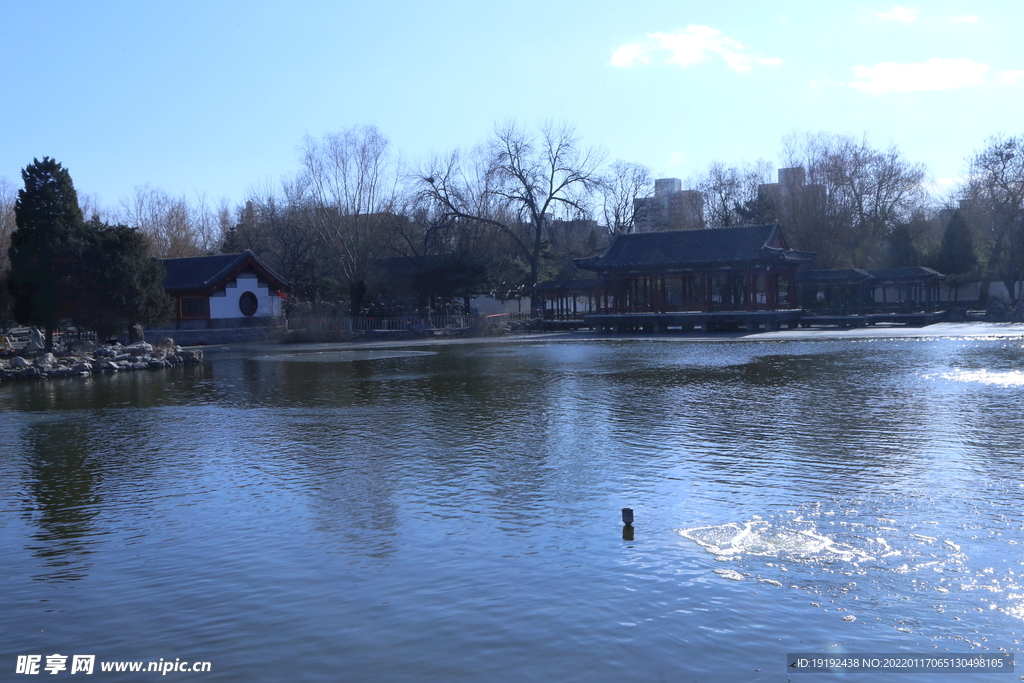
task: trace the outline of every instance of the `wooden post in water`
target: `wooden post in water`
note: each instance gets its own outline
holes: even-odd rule
[[[634,517],[632,508],[628,507],[624,507],[621,511],[623,524],[622,537],[624,541],[634,541],[634,529],[632,525]]]

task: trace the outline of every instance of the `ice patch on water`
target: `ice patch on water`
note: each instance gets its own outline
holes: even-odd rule
[[[781,589],[788,587],[835,602],[824,609],[843,611],[840,606],[858,604],[858,623],[868,618],[863,609],[885,612],[897,609],[897,599],[930,603],[936,614],[950,613],[955,622],[960,611],[979,609],[1024,622],[1024,571],[997,566],[988,560],[987,547],[977,548],[971,538],[1004,543],[1007,550],[1024,544],[1015,538],[997,538],[1020,534],[1024,529],[1019,519],[1002,511],[994,526],[968,524],[934,523],[920,518],[903,520],[888,509],[859,509],[839,502],[832,510],[819,503],[809,503],[798,508],[750,517],[745,520],[675,529],[676,533],[707,553],[716,574],[723,579],[765,584]],[[879,587],[885,587],[885,595],[878,594]],[[972,536],[973,530],[988,530]]]
[[[849,545],[835,542],[832,538],[817,532],[811,524],[806,528],[792,528],[756,518],[741,524],[734,523],[677,530],[680,535],[693,541],[718,558],[726,558],[748,555],[798,560],[844,561],[849,562],[874,559],[871,553]]]
[[[719,575],[726,579],[736,581],[743,581],[744,578],[742,574],[734,570],[728,569],[715,569],[714,572]]]

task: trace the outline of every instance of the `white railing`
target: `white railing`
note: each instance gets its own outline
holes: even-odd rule
[[[498,327],[511,322],[525,320],[530,320],[533,316],[528,312],[515,312],[509,313],[490,314],[483,317],[491,327]]]
[[[415,317],[367,318],[359,317],[350,319],[351,331],[399,331],[420,329],[425,330],[458,329],[465,329],[472,325],[473,318],[465,315],[445,315],[441,316]]]
[[[446,315],[388,317],[358,317],[352,318],[340,316],[293,316],[288,319],[288,330],[345,331],[391,331],[465,329],[484,323],[494,329],[514,321],[531,319],[530,313],[523,312],[494,314],[484,316]]]

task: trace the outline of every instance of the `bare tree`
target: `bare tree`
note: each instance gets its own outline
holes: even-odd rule
[[[1024,279],[1024,137],[995,136],[986,141],[986,147],[970,160],[968,181],[962,189],[962,199],[971,224],[980,232],[987,253],[982,291],[987,293],[987,284],[994,278],[999,278],[1005,283],[1012,299],[1018,298],[1014,285],[1015,281]]]
[[[17,188],[4,178],[0,176],[0,277],[4,278],[10,267],[8,252],[11,242],[11,235],[16,228],[14,209],[17,196]]]
[[[745,222],[740,210],[747,203],[757,201],[759,186],[770,181],[772,167],[768,161],[759,160],[752,165],[726,166],[720,162],[713,162],[705,173],[690,181],[690,184],[701,192],[704,198],[705,225],[712,228],[733,226]]]
[[[643,212],[643,204],[636,201],[652,195],[653,189],[653,179],[649,168],[640,164],[618,160],[610,164],[602,176],[599,187],[600,201],[600,213],[609,231],[614,234],[633,232],[636,226],[639,212]]]
[[[320,140],[307,138],[303,155],[304,177],[314,209],[312,217],[314,227],[327,246],[348,288],[352,315],[360,315],[368,290],[368,281],[374,262],[381,256],[390,233],[406,220],[395,212],[401,174],[400,162],[391,150],[389,140],[374,127],[364,126],[326,135]]]
[[[134,196],[127,200],[122,201],[119,221],[139,228],[149,239],[152,255],[158,258],[175,258],[201,256],[216,250],[217,240],[219,232],[217,215],[207,205],[204,197],[200,196],[193,207],[184,197],[174,197],[160,189],[147,185],[136,188]]]
[[[888,238],[897,226],[908,224],[914,215],[927,206],[929,198],[923,184],[926,174],[924,166],[906,160],[895,145],[883,150],[871,147],[865,139],[857,140],[848,136],[821,133],[792,136],[783,141],[787,165],[805,167],[807,174],[807,182],[816,192],[788,192],[789,196],[805,202],[802,206],[781,207],[795,218],[795,243],[801,248],[819,251],[819,259],[834,267],[848,266],[861,267],[880,265],[884,258]]]
[[[602,155],[596,150],[582,147],[574,129],[568,125],[544,124],[537,135],[524,131],[513,122],[497,127],[487,146],[465,158],[457,151],[443,159],[436,160],[427,171],[419,174],[423,184],[423,194],[438,204],[448,217],[489,225],[510,239],[529,266],[528,285],[532,287],[539,279],[541,261],[545,240],[550,238],[550,222],[557,217],[576,219],[586,217],[586,206],[582,197],[600,186],[598,170]]]
[[[340,292],[334,256],[328,252],[327,245],[314,225],[316,209],[308,193],[308,186],[299,178],[282,180],[280,187],[254,186],[248,191],[246,203],[239,211],[235,234],[238,249],[250,249],[292,284],[292,291],[297,298],[316,303],[327,300],[336,301],[344,295]]]
[[[5,332],[13,321],[12,317],[13,309],[13,298],[9,291],[7,282],[10,269],[9,249],[11,245],[11,236],[16,228],[14,208],[17,197],[17,188],[4,178],[0,176],[0,331]]]

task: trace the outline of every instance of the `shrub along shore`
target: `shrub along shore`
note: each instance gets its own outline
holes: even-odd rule
[[[199,350],[184,350],[171,339],[166,339],[156,346],[145,342],[138,342],[125,346],[118,343],[100,346],[90,342],[81,343],[58,355],[41,352],[34,355],[14,355],[0,359],[0,381],[26,379],[68,377],[141,370],[150,370],[197,364],[203,362],[203,352]]]

